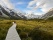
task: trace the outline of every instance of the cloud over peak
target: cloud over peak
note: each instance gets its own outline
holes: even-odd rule
[[[11,0],[0,0],[0,5],[6,6],[8,8],[13,9],[14,8],[10,1]]]

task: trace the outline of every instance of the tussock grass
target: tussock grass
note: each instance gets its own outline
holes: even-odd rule
[[[0,20],[0,40],[4,40],[5,39],[8,30],[11,27],[13,21],[16,21],[16,24],[17,24],[16,30],[17,29],[17,31],[19,34],[22,40],[53,40],[53,21],[50,21],[50,20]],[[40,37],[40,39],[36,39]],[[43,35],[40,35],[40,33]],[[49,37],[49,36],[51,36]],[[36,38],[36,37],[38,37]],[[50,37],[52,37],[50,38]],[[37,33],[37,34],[36,34]],[[39,33],[39,34],[38,34]],[[34,35],[33,35],[34,34]],[[40,36],[39,35],[40,35]],[[47,37],[46,36],[47,36]],[[43,38],[42,37],[43,37]],[[35,39],[34,38],[35,38]],[[48,39],[49,38],[49,39]],[[51,38],[52,38],[52,39]]]

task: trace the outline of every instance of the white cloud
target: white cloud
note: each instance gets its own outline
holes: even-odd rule
[[[42,15],[42,12],[41,14],[39,13],[33,13],[36,15]]]
[[[53,8],[53,0],[47,0],[47,2],[41,7],[43,12],[47,12],[48,11],[52,8]]]
[[[33,7],[29,7],[31,6],[36,3],[34,2],[36,1],[30,1],[27,7],[27,8],[31,8]]]
[[[17,5],[24,4],[24,2],[18,2]]]
[[[16,2],[18,3],[14,3],[13,2],[14,6],[21,5],[25,4],[25,2]]]
[[[10,1],[11,0],[0,0],[0,4],[9,8],[13,9],[14,8]]]
[[[27,7],[32,8],[30,7],[34,7],[32,9],[33,11],[39,8],[41,8],[41,11],[45,13],[52,8],[53,8],[53,0],[32,0],[34,1],[30,1]],[[33,5],[36,4],[36,6],[35,7],[31,6]]]
[[[37,12],[35,12],[31,10],[24,10],[28,16],[30,14],[40,15],[45,14],[40,12],[41,13]]]

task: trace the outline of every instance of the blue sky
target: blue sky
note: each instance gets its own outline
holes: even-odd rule
[[[11,2],[11,4],[12,2],[16,10],[17,9],[18,9],[22,11],[25,10],[27,10],[28,3],[32,0],[10,0]]]

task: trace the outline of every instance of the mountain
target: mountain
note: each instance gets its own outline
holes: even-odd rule
[[[48,18],[53,16],[53,8],[51,9],[47,12],[47,13],[42,16],[42,19],[48,19]]]
[[[49,17],[48,20],[53,20],[53,16],[51,17]]]
[[[13,19],[32,19],[37,18],[41,18],[41,15],[36,15],[33,13],[27,14],[19,10],[15,11],[17,10],[7,8],[7,7],[0,5],[0,17],[3,17]]]
[[[40,19],[41,17],[41,15],[36,15],[33,13],[29,13],[31,14],[24,15],[28,18],[26,19],[33,19],[37,18]]]
[[[3,13],[1,9],[3,8],[0,6],[0,19],[8,19],[6,18],[10,19],[9,18],[6,14]]]
[[[0,5],[0,16],[3,17],[9,17],[11,19],[23,19],[27,18],[23,15],[21,15],[22,13],[20,12],[17,13],[14,9],[10,9],[6,7]],[[20,14],[20,15],[19,15],[19,14]]]

